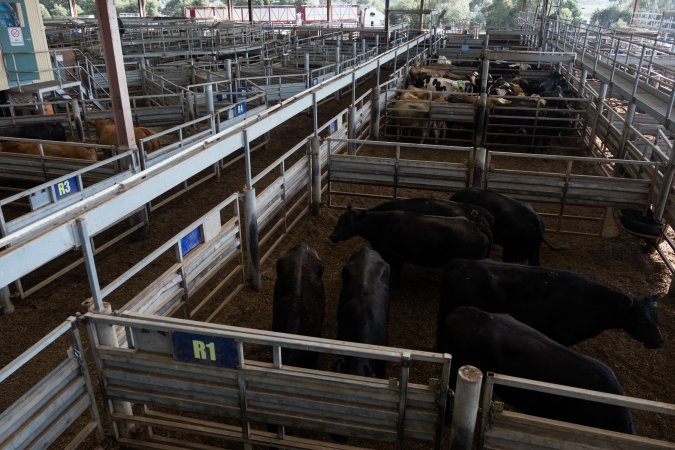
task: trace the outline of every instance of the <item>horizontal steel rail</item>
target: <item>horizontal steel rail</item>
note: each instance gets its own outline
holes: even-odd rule
[[[4,267],[0,275],[0,286],[4,286],[64,253],[79,246],[79,239],[73,225],[76,218],[85,217],[90,235],[95,235],[112,223],[131,213],[158,196],[197,173],[221,160],[244,146],[245,136],[251,141],[263,135],[288,119],[312,106],[315,101],[319,101],[352,84],[352,75],[357,79],[364,77],[382,64],[390,61],[427,39],[428,35],[422,35],[382,54],[377,58],[364,63],[316,86],[232,127],[163,161],[155,166],[141,172],[120,183],[12,234],[0,240],[0,266]]]

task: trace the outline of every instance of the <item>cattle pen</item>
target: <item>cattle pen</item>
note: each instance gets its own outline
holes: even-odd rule
[[[389,102],[402,90],[408,67],[399,60],[420,46],[419,63],[433,53],[430,37],[423,35],[354,65],[275,105],[215,129],[170,151],[155,162],[145,164],[67,206],[12,228],[2,240],[3,283],[7,285],[74,247],[87,268],[78,275],[93,312],[78,320],[70,319],[21,356],[11,355],[2,371],[3,392],[36,363],[49,344],[59,341],[58,354],[68,347],[67,359],[26,392],[4,397],[4,417],[14,417],[16,427],[2,435],[2,443],[52,443],[79,417],[65,438],[78,441],[101,435],[106,422],[113,440],[128,446],[158,445],[189,448],[196,434],[201,445],[263,445],[311,448],[318,445],[345,448],[399,445],[408,448],[449,447],[449,435],[442,422],[451,367],[451,356],[432,352],[438,294],[438,271],[406,266],[402,288],[392,294],[390,348],[332,341],[341,265],[364,241],[327,245],[328,234],[348,200],[362,209],[387,199],[425,196],[443,198],[467,186],[482,186],[533,203],[555,240],[570,247],[565,252],[543,251],[545,264],[589,273],[609,284],[644,291],[666,291],[672,270],[670,237],[655,246],[660,258],[643,254],[636,238],[615,228],[615,215],[624,210],[644,211],[654,204],[656,216],[671,221],[673,152],[646,136],[629,121],[617,128],[617,118],[602,90],[597,94],[583,74],[569,65],[555,67],[573,82],[576,94],[566,116],[576,152],[534,153],[533,148],[513,142],[506,148],[490,144],[507,141],[508,131],[492,142],[490,136],[504,110],[471,105],[470,109],[485,125],[451,146],[433,143],[415,130],[395,141],[386,141]],[[637,448],[672,447],[675,396],[660,377],[668,371],[672,341],[656,356],[617,332],[609,332],[579,347],[594,356],[612,361],[630,397],[620,399],[488,374],[479,424],[481,441],[504,448],[526,442],[542,445],[548,435],[569,442]],[[332,300],[322,340],[271,333],[269,329],[273,261],[299,240],[318,248],[327,268],[325,277]],[[488,392],[495,382],[600,399],[661,414],[656,418],[635,412],[640,438],[546,422],[500,409]],[[131,252],[135,244],[122,240],[106,252],[96,253],[91,238],[201,171],[212,171],[214,179],[171,201],[187,215],[171,233],[151,240],[145,256],[112,258],[108,254]],[[388,361],[387,380],[334,374],[328,370],[334,354],[361,355]],[[179,351],[199,340],[212,342],[228,356],[209,366],[180,360]],[[258,159],[267,149],[252,150],[267,133],[282,137],[284,124],[310,123],[305,137],[291,131],[293,142],[281,144],[273,158]],[[303,370],[283,365],[281,348],[309,348],[322,354],[319,370]],[[352,88],[350,106],[319,118],[321,107],[341,94],[343,88]],[[208,208],[189,214],[191,195],[209,198],[219,191]],[[674,336],[672,304],[661,306],[665,335]],[[375,70],[377,85],[358,95],[357,81]],[[78,328],[86,323],[93,356],[81,345]],[[350,436],[347,445],[330,441],[329,433]],[[451,122],[453,105],[432,119]],[[153,212],[149,226],[167,216],[164,208]],[[380,68],[393,63],[391,78],[380,76]],[[54,184],[49,183],[25,195],[31,199]],[[61,295],[70,283],[58,281],[53,289]],[[116,315],[100,314],[109,303]],[[263,424],[284,426],[272,433]],[[664,388],[665,398],[647,384]],[[98,379],[89,375],[91,361]],[[44,413],[47,401],[57,405]],[[579,155],[578,142],[588,150]],[[131,424],[141,432],[128,433]],[[525,127],[537,131],[532,121]]]

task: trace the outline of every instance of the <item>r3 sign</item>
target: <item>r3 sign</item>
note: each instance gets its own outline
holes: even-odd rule
[[[77,176],[75,176],[57,183],[53,185],[54,193],[56,201],[73,194],[80,191],[80,188],[78,184]]]

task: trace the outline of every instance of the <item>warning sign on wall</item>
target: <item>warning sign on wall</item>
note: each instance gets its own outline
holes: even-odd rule
[[[10,46],[24,46],[24,41],[23,36],[21,28],[17,27],[11,27],[7,28],[9,36]]]

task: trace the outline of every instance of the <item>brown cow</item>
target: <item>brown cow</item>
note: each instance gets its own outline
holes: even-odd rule
[[[433,130],[436,144],[438,141],[439,137],[445,137],[445,123],[442,121],[435,121],[430,124],[429,119],[430,102],[428,100],[412,99],[400,99],[393,101],[390,107],[392,121],[392,125],[396,127],[397,133],[400,137],[400,130],[406,128],[410,131],[412,129],[421,129],[421,138],[425,140],[428,136],[429,127]]]
[[[71,146],[60,144],[42,144],[44,156],[81,159],[93,161],[97,161],[96,153],[95,149],[78,146]],[[39,145],[34,143],[11,141],[2,142],[1,151],[10,153],[14,153],[36,155],[40,155]]]
[[[114,123],[111,120],[99,118],[95,120],[95,125],[98,137],[98,143],[104,145],[118,145],[117,140],[116,128]],[[134,127],[134,134],[137,141],[140,139],[154,135],[156,133],[145,127]],[[144,144],[144,149],[147,151],[153,151],[159,149],[159,140],[152,140]],[[141,143],[137,142],[139,149]],[[109,154],[105,156],[110,156]]]

